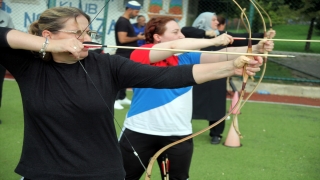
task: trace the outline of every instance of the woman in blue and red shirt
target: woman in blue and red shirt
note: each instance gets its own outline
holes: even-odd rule
[[[160,149],[166,145],[192,134],[192,126],[191,122],[192,110],[192,86],[172,89],[133,88],[133,94],[132,103],[124,123],[123,133],[127,138],[120,136],[120,143],[126,174],[126,179],[139,179],[145,170],[135,155],[131,146],[131,144],[139,155],[144,166],[147,166],[150,158]],[[175,66],[181,66],[189,64],[211,63],[215,65],[215,70],[212,71],[217,79],[229,76],[225,71],[228,69],[227,64],[233,59],[241,59],[247,57],[236,55],[224,55],[192,52],[180,54],[176,54],[175,49],[198,49],[210,46],[215,46],[226,45],[233,42],[232,36],[225,34],[213,39],[203,39],[185,38],[181,32],[178,24],[172,17],[154,17],[147,23],[145,31],[146,40],[147,44],[141,47],[166,48],[172,49],[172,51],[138,50],[134,50],[131,55],[130,59],[134,61],[153,66],[160,66],[164,67]],[[193,149],[193,141],[190,139],[171,148],[164,152],[164,156],[168,155],[170,162],[170,179],[188,179]],[[269,51],[273,50],[273,41],[264,41],[253,47],[255,53],[263,46]],[[231,47],[227,52],[246,52],[247,47]],[[256,57],[258,64],[248,66],[261,66],[261,57]],[[163,157],[159,156],[158,163],[160,164]]]

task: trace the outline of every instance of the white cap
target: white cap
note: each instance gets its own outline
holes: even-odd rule
[[[128,1],[127,5],[125,6],[128,8],[130,8],[136,10],[140,10],[141,6],[142,5],[138,2],[133,0],[134,1]]]

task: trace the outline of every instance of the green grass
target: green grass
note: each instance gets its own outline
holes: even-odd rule
[[[291,39],[302,40],[306,40],[309,27],[309,25],[277,25],[272,28],[277,31],[276,32],[276,37],[274,38],[283,39]],[[288,42],[276,41],[275,44],[275,49],[273,50],[280,51],[301,52],[305,52],[304,48],[306,43],[304,42]],[[310,49],[309,53],[320,53],[320,43],[318,42],[319,43],[313,42],[315,43],[311,43]],[[320,36],[319,32],[314,29],[313,33],[312,40],[320,40]]]
[[[309,27],[309,25],[276,25],[272,28],[276,31],[276,36],[273,38],[278,39],[289,39],[302,40],[306,40]],[[275,45],[274,51],[279,51],[300,52],[306,53],[305,52],[307,51],[304,50],[306,42],[292,42],[278,41],[274,41]],[[307,52],[309,53],[320,53],[320,43],[318,42],[313,42],[310,47],[310,51]],[[320,40],[320,34],[319,30],[314,29],[313,33],[312,40]],[[237,32],[240,33],[247,32],[243,29],[242,29]],[[232,32],[236,33],[236,30],[230,28],[230,32]],[[261,33],[264,30],[260,30]]]
[[[319,108],[300,106],[248,102],[242,110],[242,114],[238,116],[240,130],[244,137],[241,141],[243,146],[239,148],[229,148],[222,145],[212,145],[209,143],[210,139],[207,132],[194,138],[194,153],[190,173],[190,179],[200,180],[217,179],[223,180],[234,179],[246,180],[251,179],[268,180],[272,179],[277,180],[291,179],[300,180],[313,180],[320,179],[319,171],[320,167],[320,129]],[[1,166],[0,171],[0,179],[11,180],[17,180],[21,177],[13,172],[19,160],[22,146],[23,134],[23,118],[21,104],[21,100],[18,87],[15,81],[5,81],[3,96],[3,102],[0,112],[0,118],[3,122],[0,126],[0,162]],[[125,110],[115,111],[115,117],[121,126],[129,106],[125,106]],[[194,133],[207,126],[207,121],[203,120],[193,120]],[[160,180],[158,169],[155,165],[151,179]],[[231,120],[226,122],[226,126],[222,141],[223,142],[229,129]],[[128,92],[128,96],[132,97],[132,92]],[[119,133],[121,128],[116,127]]]

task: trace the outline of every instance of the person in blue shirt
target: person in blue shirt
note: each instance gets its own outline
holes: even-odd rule
[[[146,18],[142,15],[138,15],[137,18],[137,23],[132,24],[134,28],[135,33],[136,35],[141,34],[143,35],[145,30]],[[146,43],[145,40],[138,40],[137,42],[138,46],[144,45]]]

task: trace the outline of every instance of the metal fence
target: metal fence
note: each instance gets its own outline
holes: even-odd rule
[[[129,0],[41,0],[3,0],[2,9],[8,13],[12,18],[16,29],[26,32],[31,22],[35,21],[44,10],[50,7],[59,6],[65,6],[78,7],[88,14],[93,20],[90,28],[98,32],[97,41],[106,44],[115,45],[114,25],[118,18],[125,12],[125,5]],[[165,15],[174,17],[181,27],[190,26],[194,20],[200,13],[208,11],[224,16],[227,20],[227,26],[225,30],[235,32],[245,32],[246,30],[240,20],[241,9],[231,0],[136,0],[142,4],[140,14],[145,16],[147,20],[154,15]],[[253,0],[260,4],[268,13],[273,22],[273,25],[282,24],[310,24],[311,17],[315,16],[317,22],[320,11],[320,6],[316,7],[319,9],[313,14],[305,14],[301,15],[302,10],[295,10],[294,7],[301,5],[300,0],[291,1],[285,0],[270,0],[266,1],[258,0]],[[249,0],[236,0],[242,8],[246,8],[245,12],[248,17],[247,23],[251,25],[252,32],[262,32],[262,23],[261,18],[255,8]],[[115,50],[107,48],[104,52],[111,52]],[[265,21],[269,24],[268,18],[263,14]],[[135,24],[135,18],[130,21]],[[288,4],[283,4],[283,2],[291,2]]]
[[[17,29],[24,31],[27,31],[28,25],[39,17],[40,13],[49,7],[60,6],[71,6],[80,8],[83,10],[93,18],[97,16],[93,22],[91,28],[98,31],[101,36],[107,41],[114,39],[114,25],[116,21],[123,13],[125,10],[124,6],[129,0],[42,0],[4,0],[2,8],[5,11],[10,14]],[[227,20],[227,30],[244,31],[243,25],[240,21],[240,17],[241,11],[237,5],[231,0],[136,0],[142,4],[141,14],[146,16],[147,20],[154,15],[168,15],[176,18],[180,26],[190,26],[195,18],[201,13],[208,11],[224,16]],[[311,18],[305,15],[301,16],[297,10],[290,9],[288,5],[277,5],[278,1],[274,0],[271,1],[253,0],[254,2],[258,2],[269,14],[274,24],[291,24],[295,23],[306,24],[310,23]],[[241,7],[246,9],[246,13],[253,32],[261,32],[262,26],[261,18],[250,0],[237,0],[237,1]],[[269,22],[267,16],[262,12],[267,23]],[[318,15],[319,17],[320,8],[318,6]],[[296,0],[297,4],[298,4],[300,0]],[[133,18],[132,23],[136,22]]]

